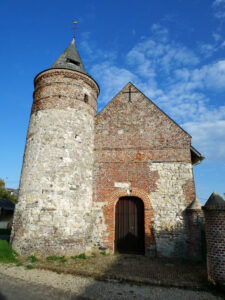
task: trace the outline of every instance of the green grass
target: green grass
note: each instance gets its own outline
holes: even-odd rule
[[[70,256],[71,259],[75,259],[79,258],[82,259],[86,259],[87,257],[85,253],[81,253],[81,254],[74,256]]]
[[[33,263],[37,262],[38,260],[38,258],[33,255],[29,257],[28,256],[28,260],[29,260]]]
[[[87,259],[87,257],[85,253],[82,253],[76,256],[72,256],[69,258],[74,259]]]
[[[49,256],[45,259],[48,261],[52,261],[63,260],[64,258],[64,256],[60,257],[53,255],[54,256]]]
[[[105,256],[107,256],[111,254],[109,253],[108,253],[105,251],[100,253]]]
[[[34,269],[34,266],[33,265],[29,265],[25,268],[29,270]]]
[[[17,255],[16,252],[11,248],[7,241],[3,240],[0,240],[0,262],[11,263],[18,262],[17,257],[16,259]]]
[[[87,258],[85,253],[82,253],[78,255],[77,258],[82,259],[86,259]]]

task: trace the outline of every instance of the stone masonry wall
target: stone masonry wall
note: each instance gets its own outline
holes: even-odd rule
[[[20,253],[25,254],[35,253],[44,256],[53,254],[60,255],[70,255],[88,251],[94,221],[90,214],[92,203],[92,174],[94,139],[94,119],[98,89],[96,83],[87,76],[75,71],[52,69],[42,73],[35,79],[35,86],[34,101],[29,126],[20,184],[19,200],[16,208],[11,239],[12,247]],[[83,100],[87,98],[88,94],[88,103]]]
[[[204,245],[204,230],[203,232],[204,224],[203,211],[200,209],[187,209],[188,229],[188,233],[189,237],[188,240],[188,255],[190,260],[195,261],[202,261],[204,258],[204,251],[203,253]]]
[[[154,212],[154,225],[153,225],[155,236],[158,256],[175,257],[182,257],[186,258],[188,255],[188,250],[187,243],[188,235],[187,220],[185,212],[187,205],[187,195],[184,188],[188,181],[193,180],[192,167],[191,163],[181,163],[176,162],[172,163],[151,163],[149,166],[151,171],[158,171],[159,177],[158,181],[156,182],[157,188],[155,191],[151,191],[149,196]]]
[[[191,137],[167,116],[156,106],[131,84],[128,84],[99,114],[96,118],[95,153],[94,174],[94,193],[93,197],[96,209],[101,206],[103,213],[99,218],[99,224],[96,230],[95,240],[114,251],[115,227],[115,205],[119,198],[126,195],[137,196],[143,200],[145,208],[145,252],[148,256],[156,251],[158,256],[187,257],[186,249],[187,229],[185,213],[185,209],[195,198],[195,190],[190,151]],[[129,86],[134,93],[131,94],[131,103],[127,93]]]

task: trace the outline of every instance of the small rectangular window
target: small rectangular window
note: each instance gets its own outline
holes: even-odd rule
[[[73,60],[69,58],[68,57],[66,61],[77,66],[80,66],[80,62]]]

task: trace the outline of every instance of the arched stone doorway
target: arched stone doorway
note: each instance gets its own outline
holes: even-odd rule
[[[145,236],[144,205],[143,201],[139,198],[134,196],[124,196],[120,197],[116,204],[115,211],[115,248],[114,246],[116,252],[124,253],[137,254],[145,254]]]

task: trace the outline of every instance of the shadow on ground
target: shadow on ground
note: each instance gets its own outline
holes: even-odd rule
[[[32,265],[38,268],[52,270],[59,273],[61,272],[76,275],[85,276],[89,276],[99,280],[116,280],[120,282],[128,281],[126,282],[146,283],[154,285],[173,287],[196,288],[200,288],[203,286],[207,285],[207,276],[205,263],[194,263],[184,260],[177,260],[162,258],[151,258],[140,255],[130,255],[126,254],[112,255],[107,255],[105,253],[92,257],[87,257],[82,259],[77,257],[53,261],[39,261]],[[27,260],[25,263],[28,264]]]

